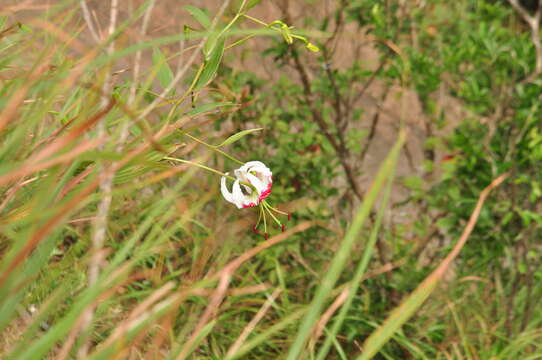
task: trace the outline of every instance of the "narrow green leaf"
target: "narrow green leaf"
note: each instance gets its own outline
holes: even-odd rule
[[[214,79],[216,74],[224,52],[224,39],[222,38],[216,41],[216,43],[209,56],[209,58],[205,63],[203,70],[193,90],[198,90],[205,86]]]
[[[254,7],[255,6],[262,1],[260,0],[250,0],[246,6],[245,11],[247,11]]]
[[[204,104],[194,108],[190,111],[186,113],[186,116],[193,117],[212,110],[222,107],[231,106],[235,106],[235,104],[231,102],[213,102],[215,103],[210,103]]]
[[[157,77],[162,87],[165,88],[171,83],[174,77],[173,71],[172,71],[167,62],[167,58],[165,56],[160,50],[159,48],[155,47],[153,49],[153,64],[158,67]]]
[[[326,273],[322,279],[306,314],[303,319],[299,328],[295,339],[290,349],[286,358],[288,360],[296,360],[304,350],[306,342],[313,330],[314,326],[318,320],[323,307],[332,290],[339,278],[351,255],[351,250],[356,240],[359,240],[359,234],[378,196],[386,181],[392,174],[401,149],[405,141],[405,133],[401,132],[399,138],[380,167],[375,179],[357,211],[352,223],[333,259]]]
[[[368,360],[373,358],[389,340],[422,305],[433,292],[446,272],[451,262],[459,255],[460,251],[466,242],[472,231],[480,213],[483,204],[490,191],[501,184],[505,180],[508,175],[503,174],[496,179],[482,191],[468,224],[465,228],[460,238],[448,255],[444,258],[435,270],[419,284],[417,288],[398,306],[393,309],[383,324],[378,327],[365,341],[363,345],[363,352],[355,359],[360,360]]]
[[[254,132],[256,132],[264,129],[262,128],[256,128],[252,129],[249,129],[241,131],[231,136],[219,145],[216,147],[220,147],[231,144],[237,141],[243,137]]]
[[[208,15],[204,10],[194,6],[188,5],[182,7],[187,10],[195,20],[199,23],[206,29],[210,27],[211,23],[211,21]]]
[[[357,266],[350,286],[350,290],[346,300],[336,316],[330,331],[326,332],[326,339],[323,344],[318,353],[316,360],[325,360],[331,347],[336,341],[336,337],[340,330],[345,320],[370,261],[379,233],[383,217],[386,210],[395,176],[395,170],[396,164],[394,164],[386,185],[380,207],[377,213],[376,219],[372,226],[370,235],[364,246],[364,250],[360,261]]]

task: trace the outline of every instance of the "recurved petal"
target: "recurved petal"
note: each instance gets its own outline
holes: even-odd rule
[[[241,189],[239,180],[236,180],[233,185],[232,190],[232,200],[231,202],[235,204],[239,209],[243,208],[243,204],[245,196],[242,191]]]
[[[242,168],[244,168],[250,170],[250,168],[255,167],[267,168],[265,164],[259,161],[250,161],[246,163],[245,163]]]
[[[233,203],[234,203],[233,197],[232,193],[228,190],[226,183],[226,177],[222,177],[221,180],[221,192],[226,201]]]
[[[253,175],[249,173],[246,174],[247,179],[251,185],[252,184],[256,189],[259,196],[267,187],[267,185],[263,183],[260,179]]]

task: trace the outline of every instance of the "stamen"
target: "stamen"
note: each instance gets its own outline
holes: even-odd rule
[[[267,236],[267,225],[265,212],[264,209],[265,211],[265,206],[264,202],[260,203],[263,204],[262,209],[263,214],[264,228],[265,236]]]
[[[255,226],[257,228],[261,220],[263,213],[264,210],[262,205],[260,203],[259,209],[260,207],[260,211],[259,216],[257,222]]]
[[[264,206],[269,214],[278,225],[279,226],[281,226],[281,222],[276,218],[270,210],[270,205],[266,203],[268,202],[262,201],[263,206]]]
[[[266,203],[267,207],[271,210],[282,215],[288,216],[290,214],[285,212],[284,212],[277,209],[273,207]]]

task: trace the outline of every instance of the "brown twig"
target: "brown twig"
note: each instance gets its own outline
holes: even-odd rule
[[[305,68],[298,56],[295,52],[293,57],[295,68],[300,76],[302,84],[304,89],[305,103],[308,107],[314,120],[337,154],[342,167],[345,172],[347,180],[351,188],[358,199],[362,199],[362,192],[356,180],[354,172],[346,157],[347,155],[346,147],[343,140],[342,142],[337,140],[332,134],[327,123],[322,116],[320,110],[315,107],[312,100],[312,92],[310,86],[310,82]]]
[[[100,165],[102,174],[100,178],[100,192],[104,194],[99,203],[96,215],[93,224],[91,241],[92,249],[92,255],[88,271],[88,285],[91,286],[97,282],[103,261],[103,248],[107,227],[107,220],[112,200],[112,194],[114,171],[109,171],[102,165]],[[112,37],[116,30],[119,0],[111,0],[110,5],[110,9],[108,33],[108,37]],[[112,88],[111,73],[108,68],[102,86],[102,95],[100,107],[106,107]],[[81,327],[83,333],[87,333],[92,325],[92,320],[94,313],[94,308],[90,307],[83,313],[83,321]],[[90,338],[81,347],[78,352],[78,357],[83,358],[87,356],[90,345]],[[106,124],[104,120],[98,124],[98,137],[106,137]],[[115,48],[115,43],[113,38],[106,50],[107,55],[113,55]],[[85,19],[91,30],[91,35],[93,30],[91,26],[92,22],[88,21],[85,14],[86,4],[84,0],[81,0],[81,5]],[[95,39],[99,44],[99,39]],[[97,35],[94,32],[93,36]]]
[[[251,320],[245,327],[232,346],[228,350],[225,357],[227,359],[231,358],[241,347],[247,338],[252,332],[257,325],[265,315],[282,291],[282,289],[278,288],[268,297],[266,302],[262,306],[256,314]]]
[[[529,82],[533,80],[537,77],[542,73],[542,44],[540,36],[540,21],[542,17],[542,0],[539,0],[537,9],[534,15],[530,15],[528,11],[520,4],[518,0],[508,0],[512,6],[520,15],[530,28],[531,32],[531,39],[535,48],[536,58],[535,71],[528,76],[522,82]]]
[[[80,0],[80,5],[82,10],[83,16],[83,17],[86,23],[90,33],[93,39],[96,43],[100,43],[100,38],[93,23],[90,12],[85,0]]]
[[[344,303],[347,299],[350,292],[350,288],[346,286],[342,291],[335,299],[328,309],[324,312],[315,326],[313,332],[312,336],[309,342],[309,347],[313,349],[318,339],[322,336],[324,329],[325,325],[327,324],[333,315]]]
[[[478,220],[480,213],[485,202],[491,191],[504,182],[510,173],[504,173],[492,181],[480,194],[477,203],[461,236],[448,255],[444,258],[433,272],[421,282],[415,290],[398,306],[393,310],[383,324],[366,339],[363,345],[364,355],[368,358],[376,354],[384,342],[388,340],[392,335],[390,328],[397,330],[413,313],[431,294],[445,274],[449,268],[451,264],[459,254],[470,236]]]

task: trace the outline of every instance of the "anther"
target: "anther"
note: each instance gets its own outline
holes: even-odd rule
[[[253,229],[254,234],[258,235],[259,233],[257,227],[254,225],[252,229]]]
[[[282,223],[281,228],[282,232],[286,231],[285,230],[285,225],[283,224]]]
[[[265,240],[267,240],[269,238],[269,234],[266,232],[264,235]]]
[[[288,221],[292,220],[291,219],[291,214],[289,211],[287,215]]]

